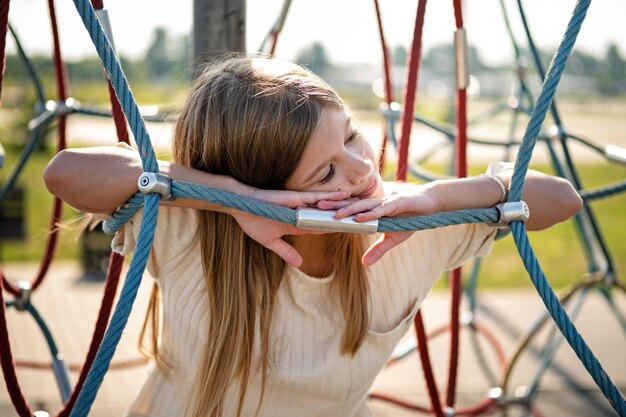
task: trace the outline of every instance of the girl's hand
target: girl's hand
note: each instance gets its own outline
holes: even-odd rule
[[[230,213],[236,220],[244,232],[250,237],[265,247],[271,250],[281,257],[286,262],[297,267],[302,264],[302,257],[292,246],[282,238],[286,235],[297,235],[318,233],[322,232],[300,229],[292,225],[277,221],[268,219],[248,213],[239,211],[235,211]],[[273,190],[253,189],[249,196],[267,202],[293,208],[307,206],[314,206],[319,200],[330,201],[337,201],[348,197],[346,192],[308,192],[281,190]]]
[[[260,200],[270,203],[277,204],[292,208],[303,207],[307,206],[312,207],[321,201],[326,201],[337,202],[343,200],[348,196],[346,192],[340,191],[325,192],[317,191],[302,191],[278,190],[252,189],[248,196]]]
[[[355,214],[355,220],[362,222],[370,221],[383,217],[390,217],[404,215],[423,215],[435,213],[440,209],[440,203],[435,194],[429,191],[429,187],[419,185],[398,183],[393,185],[394,189],[387,197],[380,199],[374,198],[352,201],[347,200],[339,202],[332,202],[322,201],[317,204],[319,208],[337,208],[336,218],[340,219]],[[410,237],[415,231],[407,231],[403,232],[386,232],[364,253],[362,260],[364,265],[371,266],[380,259],[388,251]]]
[[[422,185],[399,183],[392,183],[392,188],[387,196],[381,199],[375,198],[371,198],[353,201],[351,204],[341,206],[335,202],[330,202],[320,201],[319,206],[323,204],[331,205],[335,203],[337,210],[336,218],[340,219],[354,214],[356,220],[362,222],[370,221],[383,217],[391,217],[403,215],[422,215],[431,214],[439,211],[441,204],[435,194],[430,187]]]
[[[278,255],[286,262],[298,268],[302,263],[302,258],[295,248],[282,238],[286,235],[296,235],[322,233],[316,231],[300,229],[292,225],[243,212],[239,211],[231,213],[242,229],[247,235],[268,249],[274,252]]]

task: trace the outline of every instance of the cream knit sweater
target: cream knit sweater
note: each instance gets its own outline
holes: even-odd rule
[[[483,256],[489,252],[495,233],[494,229],[483,224],[455,226],[417,232],[407,241],[389,252],[369,270],[371,326],[368,336],[354,357],[340,355],[340,344],[345,324],[341,308],[329,297],[329,285],[334,277],[313,278],[292,267],[287,268],[277,295],[277,306],[272,326],[270,353],[271,365],[259,417],[368,416],[367,395],[373,381],[386,362],[395,346],[407,331],[418,308],[442,272],[457,266],[474,255]],[[207,334],[207,301],[197,233],[197,214],[193,209],[160,208],[154,242],[147,269],[161,287],[164,322],[161,349],[174,366],[174,373],[168,379],[155,367],[129,412],[129,416],[179,417],[184,416]],[[123,255],[133,251],[140,221],[139,213],[114,239],[112,248]],[[259,378],[253,378],[248,388],[242,416],[253,416],[259,401]],[[228,388],[224,417],[235,416],[239,387],[236,382]]]

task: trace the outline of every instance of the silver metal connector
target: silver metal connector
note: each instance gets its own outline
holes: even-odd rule
[[[530,211],[528,205],[523,201],[519,201],[515,202],[507,202],[498,204],[496,207],[500,213],[499,222],[491,224],[491,226],[501,228],[507,228],[510,223],[514,221],[521,221],[526,222],[530,217]]]
[[[455,54],[456,76],[456,80],[457,88],[462,89],[466,89],[469,85],[469,60],[468,53],[467,34],[464,28],[459,28],[454,33],[454,48]]]
[[[324,210],[305,208],[298,208],[297,215],[296,227],[303,229],[326,231],[330,232],[361,233],[372,234],[378,231],[378,220],[366,222],[357,222],[353,215],[339,220],[335,218],[335,211],[329,210]]]
[[[169,201],[173,200],[171,193],[171,180],[167,175],[150,172],[143,172],[138,180],[138,190],[144,194],[157,193],[161,195],[161,201]]]

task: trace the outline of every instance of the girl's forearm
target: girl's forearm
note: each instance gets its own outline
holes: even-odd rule
[[[50,162],[44,172],[44,181],[49,191],[77,209],[92,213],[112,213],[138,191],[137,180],[143,171],[139,155],[134,151],[118,147],[95,147],[91,148],[69,149],[60,152]],[[216,187],[245,195],[249,194],[253,189],[230,178],[207,173],[165,161],[159,161],[159,171],[173,179],[194,182]],[[164,204],[210,210],[227,211],[228,209],[218,205],[190,199],[178,199],[171,202],[162,202]]]
[[[561,178],[551,176],[535,171],[529,170],[527,175],[522,198],[528,205],[530,210],[530,218],[526,225],[528,230],[540,230],[567,219],[579,211],[582,206],[582,200],[579,195],[569,182]],[[434,192],[440,204],[440,211],[449,211],[467,208],[477,208],[490,207],[499,203],[503,193],[497,182],[488,177],[480,176],[464,179],[435,181],[428,186]],[[512,171],[508,170],[498,174],[508,189]]]

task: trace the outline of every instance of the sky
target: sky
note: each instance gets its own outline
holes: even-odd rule
[[[314,41],[321,41],[326,47],[332,61],[339,64],[356,63],[380,64],[381,56],[373,0],[293,0],[276,52],[278,58],[293,60],[299,51]],[[155,27],[163,26],[173,35],[182,35],[192,30],[192,0],[105,0],[104,5],[108,9],[118,52],[134,58],[141,57],[149,44]],[[499,0],[466,0],[464,7],[465,26],[470,44],[479,48],[483,60],[491,65],[512,61],[512,48],[505,27]],[[622,56],[626,57],[626,28],[622,22],[626,12],[626,0],[595,0],[591,5],[576,44],[577,49],[599,55],[603,54],[608,43],[617,43]],[[555,48],[562,37],[575,4],[575,0],[525,0],[524,5],[536,44],[543,48]],[[10,21],[20,37],[28,53],[50,53],[51,38],[46,1],[41,0],[17,0],[10,3]],[[55,0],[63,53],[67,60],[95,54],[95,50],[71,0]],[[410,46],[418,1],[397,0],[379,0],[388,42],[391,47],[398,45]],[[256,51],[280,12],[284,0],[247,0],[246,42],[248,52]],[[454,29],[452,1],[431,0],[427,5],[424,33],[424,49],[432,45],[451,42]],[[523,46],[524,36],[515,0],[505,0],[514,32]],[[11,37],[6,43],[8,51],[15,51]]]

